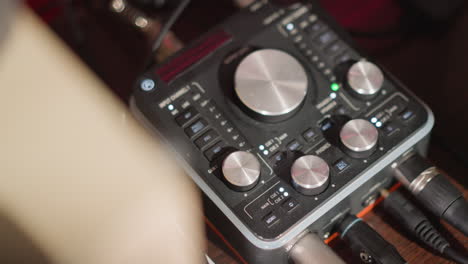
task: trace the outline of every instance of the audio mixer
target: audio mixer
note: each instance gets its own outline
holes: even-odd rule
[[[131,101],[132,111],[145,125],[167,143],[170,150],[204,194],[205,212],[210,226],[215,227],[246,263],[288,263],[288,251],[304,233],[314,232],[325,239],[333,232],[332,228],[347,213],[358,213],[375,199],[378,191],[393,184],[391,165],[409,151],[417,151],[424,155],[434,120],[429,109],[380,66],[355,47],[347,35],[314,3],[299,3],[287,6],[278,6],[267,1],[256,1],[252,5],[229,18],[162,64],[154,67],[141,75]]]

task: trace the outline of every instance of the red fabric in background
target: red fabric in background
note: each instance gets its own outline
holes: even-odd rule
[[[321,4],[339,24],[348,30],[358,32],[375,33],[391,31],[397,27],[402,15],[402,10],[396,0],[318,0]],[[56,18],[63,12],[63,0],[27,0],[28,5],[32,8],[48,23],[52,22]],[[361,46],[370,51],[378,51],[386,48],[394,44],[399,41],[399,37],[379,38],[370,38],[360,37],[355,39]],[[293,0],[282,0],[279,2],[296,2]],[[203,0],[192,0],[195,1],[205,1]]]
[[[339,24],[349,31],[369,33],[369,35],[381,33],[395,30],[398,26],[403,12],[396,0],[319,0],[321,4]],[[400,42],[400,37],[395,35],[384,38],[360,37],[355,37],[355,41],[366,50],[370,52],[380,52]]]
[[[49,23],[51,22],[61,14],[63,10],[63,5],[64,1],[62,0],[26,0],[26,2],[45,22]]]
[[[325,9],[344,27],[349,30],[364,32],[377,32],[390,30],[396,27],[402,14],[402,10],[395,0],[320,0],[320,2]]]

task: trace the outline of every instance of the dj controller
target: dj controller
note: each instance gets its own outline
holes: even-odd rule
[[[203,192],[207,221],[247,263],[288,263],[288,251],[303,234],[313,231],[325,239],[334,231],[333,227],[348,213],[357,214],[374,201],[379,190],[394,185],[390,167],[406,153],[414,151],[424,155],[434,120],[429,109],[380,66],[356,48],[346,33],[341,30],[317,4],[298,3],[285,7],[262,1],[257,1],[219,25],[164,63],[149,70],[140,77],[131,102],[132,111],[144,124],[166,142],[173,155]]]

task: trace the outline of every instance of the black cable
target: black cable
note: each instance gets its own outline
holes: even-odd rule
[[[404,160],[395,168],[394,173],[395,177],[430,211],[436,216],[443,219],[463,233],[466,236],[468,236],[468,204],[463,197],[461,192],[442,175],[439,170],[423,158],[414,152]]]
[[[153,53],[157,53],[156,52],[159,48],[164,38],[169,31],[170,29],[188,5],[190,2],[190,0],[182,0],[179,5],[175,8],[173,12],[170,16],[168,20],[163,26],[159,34],[155,40],[152,46],[152,49]]]
[[[374,230],[359,218],[349,215],[338,225],[338,232],[340,233],[343,240],[348,243],[353,253],[365,263],[388,264],[402,264],[407,263],[401,256],[393,245],[389,243]]]
[[[447,241],[434,227],[426,216],[402,194],[398,191],[390,193],[386,190],[382,190],[381,193],[385,199],[383,203],[384,208],[396,221],[400,225],[427,246],[437,251],[438,253],[447,258],[461,264],[468,264],[468,258],[462,254],[453,249]]]
[[[449,258],[455,262],[462,264],[468,264],[468,258],[465,256],[467,255],[463,255],[457,251],[450,247],[445,250],[445,255]]]

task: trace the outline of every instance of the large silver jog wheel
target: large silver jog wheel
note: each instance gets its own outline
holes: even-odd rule
[[[260,162],[258,160],[256,156],[251,153],[243,151],[237,151],[228,155],[224,160],[222,164],[222,169],[223,175],[226,180],[231,188],[237,191],[246,191],[254,187],[257,183],[259,179],[261,170]]]
[[[287,53],[279,50],[271,49],[261,49],[250,54],[241,61],[235,73],[235,91],[238,97],[247,110],[257,118],[263,121],[271,121],[273,122],[283,120],[291,116],[295,112],[305,99],[307,93],[308,83],[308,77],[302,65],[293,57]]]
[[[294,187],[300,192],[306,195],[316,195],[324,191],[328,187],[329,179],[329,172],[330,172],[328,164],[321,158],[317,156],[313,155],[307,155],[299,158],[294,162],[291,171],[292,182]]]
[[[344,147],[345,152],[354,157],[361,158],[369,156],[375,149],[377,145],[378,139],[379,134],[377,129],[368,121],[363,119],[355,119],[347,122],[343,127],[340,132],[340,140]]]
[[[353,64],[350,68],[347,74],[347,83],[350,89],[354,95],[362,99],[369,99],[376,95],[381,89],[384,81],[384,76],[381,70],[374,64],[365,60],[361,60]]]

